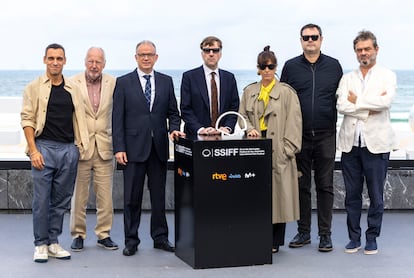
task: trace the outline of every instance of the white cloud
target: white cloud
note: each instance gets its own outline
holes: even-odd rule
[[[407,57],[411,50],[414,40],[414,21],[408,1],[395,1],[387,0],[367,1],[351,0],[277,1],[272,0],[240,1],[156,0],[148,1],[126,0],[109,1],[53,0],[15,0],[1,3],[0,18],[2,43],[0,54],[0,69],[43,69],[42,56],[46,45],[52,42],[59,42],[65,46],[68,58],[67,69],[83,69],[83,59],[86,51],[91,45],[101,46],[106,50],[109,69],[131,69],[136,66],[133,56],[136,43],[144,39],[150,39],[156,43],[160,57],[156,67],[160,69],[185,69],[200,65],[201,61],[198,45],[205,36],[212,34],[222,38],[224,46],[221,66],[230,69],[241,69],[254,68],[257,54],[266,45],[270,45],[279,58],[279,66],[283,65],[284,61],[301,53],[299,41],[299,28],[310,21],[322,27],[324,38],[322,52],[339,59],[344,68],[352,68],[357,65],[352,48],[352,40],[360,29],[369,29],[377,35],[380,46],[379,61],[394,69],[412,69],[412,63]]]

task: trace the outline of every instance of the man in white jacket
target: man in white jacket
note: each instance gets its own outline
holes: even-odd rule
[[[342,153],[341,162],[346,192],[345,205],[347,216],[348,233],[350,241],[345,248],[345,253],[356,253],[361,247],[361,230],[360,223],[362,204],[362,195],[364,180],[366,181],[370,203],[367,217],[368,227],[365,233],[366,239],[364,254],[374,254],[378,252],[376,239],[380,234],[384,208],[383,197],[384,184],[387,172],[390,151],[396,148],[396,140],[390,119],[390,108],[396,92],[396,77],[395,73],[381,66],[376,64],[376,57],[379,49],[375,35],[371,32],[362,30],[354,40],[354,50],[360,65],[358,69],[344,75],[340,82],[337,92],[338,97],[337,104],[337,109],[339,113],[344,115],[338,138],[338,148]]]

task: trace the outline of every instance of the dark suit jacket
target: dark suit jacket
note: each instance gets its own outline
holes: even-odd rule
[[[117,78],[114,93],[113,103],[112,126],[113,145],[114,153],[121,152],[127,152],[127,157],[129,162],[143,162],[147,160],[151,151],[152,142],[154,142],[156,151],[158,156],[161,161],[167,161],[169,157],[169,149],[168,132],[180,129],[180,118],[174,91],[173,81],[171,77],[158,72],[154,72],[155,84],[155,97],[151,113],[149,111],[139,78],[137,71],[136,70],[123,76]]]
[[[211,126],[210,105],[204,70],[202,66],[183,73],[181,87],[181,98],[180,107],[183,120],[185,122],[184,131],[187,135],[192,135],[197,134],[198,128]],[[234,75],[227,71],[219,69],[220,83],[220,109],[219,114],[229,111],[233,111],[237,112],[239,108],[239,98],[236,81]],[[233,131],[237,120],[237,117],[230,115],[221,120],[219,125],[221,126],[230,127]]]

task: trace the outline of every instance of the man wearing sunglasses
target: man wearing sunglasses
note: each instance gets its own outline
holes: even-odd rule
[[[185,121],[184,132],[188,135],[215,135],[220,134],[220,131],[215,129],[216,121],[220,114],[229,111],[233,111],[237,112],[239,107],[239,97],[235,78],[233,74],[227,71],[218,68],[218,63],[222,55],[222,43],[219,38],[212,36],[208,36],[200,43],[201,53],[204,64],[197,68],[185,72],[182,77],[181,90],[181,101],[180,106],[183,120]],[[237,119],[235,116],[228,116],[223,118],[219,125],[219,129],[229,133],[233,132]]]
[[[300,39],[303,50],[303,54],[287,61],[282,69],[281,82],[285,82],[292,86],[297,92],[301,106],[303,123],[302,144],[302,150],[297,156],[299,183],[300,217],[298,224],[298,233],[288,245],[292,248],[298,248],[310,243],[311,219],[312,206],[311,197],[311,171],[314,170],[314,178],[317,196],[318,232],[320,238],[319,251],[328,252],[333,250],[331,235],[332,212],[334,196],[333,189],[333,173],[335,160],[336,142],[336,123],[337,119],[336,102],[336,90],[343,73],[342,68],[337,60],[321,53],[321,46],[323,38],[321,28],[314,24],[307,24],[301,28]]]

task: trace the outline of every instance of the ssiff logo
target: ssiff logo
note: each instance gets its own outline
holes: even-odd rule
[[[182,170],[184,169],[178,168],[177,171],[178,175],[184,177],[188,177],[186,178],[190,177],[190,173],[186,171]]]
[[[239,149],[237,148],[221,148],[219,149],[203,149],[201,152],[202,156],[206,158],[211,157],[234,157],[238,155],[239,151]]]

